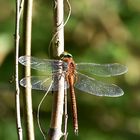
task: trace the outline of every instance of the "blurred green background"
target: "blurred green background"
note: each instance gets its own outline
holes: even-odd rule
[[[100,80],[117,84],[123,89],[125,94],[121,97],[115,98],[93,96],[76,90],[78,106],[79,124],[79,137],[75,136],[72,129],[72,123],[70,106],[68,109],[69,114],[68,127],[68,133],[69,131],[68,139],[85,140],[140,140],[140,62],[140,0],[77,0],[75,1],[70,1],[72,8],[72,14],[68,22],[65,27],[65,50],[72,54],[76,62],[114,63],[121,63],[127,65],[129,70],[127,74],[121,76],[110,78],[103,78]],[[8,0],[0,1],[0,139],[5,140],[17,140],[15,117],[14,83],[10,82],[14,74],[14,58],[15,54],[14,41],[15,1]],[[33,8],[32,54],[34,56],[41,58],[48,58],[48,49],[49,43],[52,37],[53,19],[52,1],[46,0],[41,0],[37,1],[35,0]],[[49,126],[51,111],[52,97],[50,94],[45,100],[41,108],[41,122],[43,129],[47,130]],[[43,139],[37,125],[36,118],[36,113],[37,107],[43,95],[41,91],[33,91],[33,101],[34,115],[36,139]],[[68,16],[68,7],[65,2],[65,16]],[[21,111],[23,127],[24,129],[23,106]],[[22,95],[21,100],[22,102]]]

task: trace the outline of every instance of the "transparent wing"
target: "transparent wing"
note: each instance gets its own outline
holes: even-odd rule
[[[27,66],[28,62],[30,64],[32,69],[34,69],[46,72],[53,72],[51,71],[55,72],[59,70],[57,69],[60,69],[60,66],[63,66],[63,70],[66,71],[67,67],[67,63],[64,62],[60,60],[44,59],[39,59],[34,57],[26,56],[21,56],[20,58],[19,56],[19,61],[22,65]]]
[[[75,87],[82,91],[86,92],[93,95],[102,96],[108,96],[113,97],[122,96],[124,94],[123,90],[119,87],[117,85],[104,83],[96,80],[92,78],[82,74],[78,73],[77,76],[77,80],[75,84]]]
[[[116,63],[112,64],[103,64],[87,63],[79,63],[76,65],[76,69],[81,72],[84,72],[93,74],[98,76],[107,77],[120,75],[126,73],[128,70],[126,66]]]
[[[26,77],[20,80],[20,85],[24,87],[29,87],[33,89],[40,90],[42,90],[47,91],[51,84],[50,92],[51,91],[57,91],[58,89],[58,80],[54,80],[52,79],[52,75],[49,75],[45,76],[36,76]],[[65,89],[68,88],[67,82],[65,80],[65,86],[64,84]],[[29,83],[27,85],[27,81],[28,79]]]

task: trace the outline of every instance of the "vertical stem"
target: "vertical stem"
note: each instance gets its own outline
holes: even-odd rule
[[[67,106],[67,89],[65,89],[64,92],[64,140],[67,140],[68,133],[67,132],[67,123],[68,119]]]
[[[61,76],[58,81],[58,91],[55,93],[54,94],[53,108],[52,112],[50,128],[48,135],[48,140],[58,140],[62,137],[62,133],[61,129],[62,125],[63,109],[64,101],[64,78],[65,77]],[[64,50],[64,31],[63,20],[64,16],[63,11],[64,11],[63,6],[63,0],[54,0],[54,26],[55,34],[54,32],[55,37],[53,47],[53,56],[56,57],[60,56],[60,55]],[[60,74],[62,71],[62,67],[60,70]]]
[[[18,140],[22,140],[23,138],[22,127],[21,123],[20,108],[20,96],[19,81],[19,76],[18,74],[19,70],[18,65],[19,49],[19,41],[20,37],[19,34],[20,24],[19,26],[20,22],[20,14],[21,10],[20,5],[21,7],[20,3],[21,4],[20,0],[16,0],[16,13],[15,28],[15,54],[16,52],[15,61],[15,77],[16,89],[15,98],[16,114],[16,120],[17,128]]]
[[[54,32],[55,32],[54,34],[55,36],[53,50],[53,57],[61,56],[59,55],[62,54],[63,51],[64,53],[64,7],[63,5],[64,1],[62,0],[54,0]]]
[[[32,23],[32,10],[33,0],[25,0],[24,9],[24,19],[23,36],[23,44],[25,47],[25,55],[26,55],[30,56],[31,54],[31,39]],[[26,125],[26,134],[27,140],[32,140],[36,139],[34,137],[34,127],[33,122],[32,105],[32,96],[31,89],[28,85],[27,88],[25,90],[25,95],[24,93],[25,101],[25,109]],[[26,77],[31,75],[30,64],[30,62],[27,62],[27,67],[25,67],[25,75]],[[30,85],[30,80],[27,80],[27,86],[29,82]]]

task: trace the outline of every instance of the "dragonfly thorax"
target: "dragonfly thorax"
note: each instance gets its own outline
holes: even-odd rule
[[[71,58],[66,57],[62,59],[64,60],[63,61],[67,63],[68,66],[67,71],[67,72],[72,74],[75,73],[76,66],[75,65],[74,60],[70,57]]]

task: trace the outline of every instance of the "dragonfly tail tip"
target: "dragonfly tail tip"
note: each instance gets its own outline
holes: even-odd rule
[[[78,135],[78,129],[75,129],[74,132],[77,137]]]

